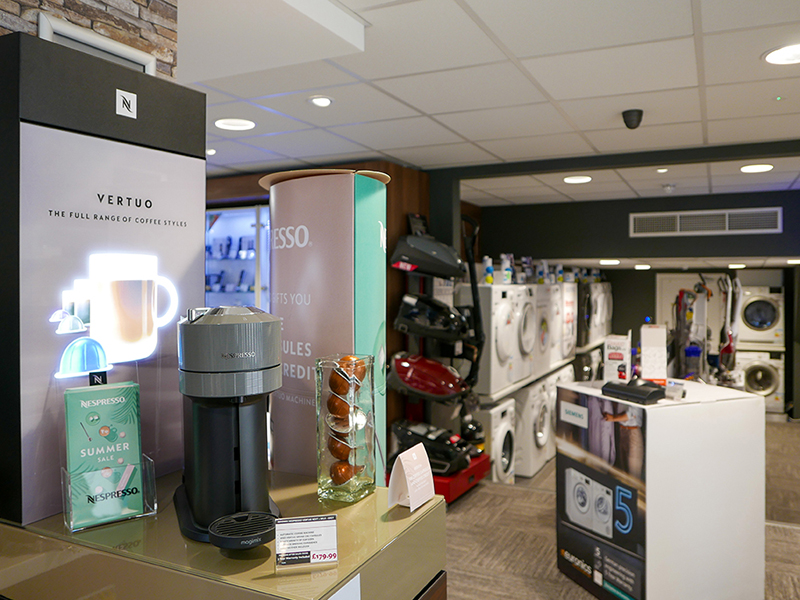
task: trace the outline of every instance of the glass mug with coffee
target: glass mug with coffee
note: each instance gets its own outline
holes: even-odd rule
[[[155,351],[158,339],[157,330],[171,321],[175,316],[178,306],[177,290],[170,280],[158,274],[158,257],[153,255],[111,253],[89,255],[90,309],[90,336],[99,342],[105,351],[110,363],[119,363],[145,359]],[[169,304],[162,315],[158,314],[158,286],[163,287],[169,297]]]

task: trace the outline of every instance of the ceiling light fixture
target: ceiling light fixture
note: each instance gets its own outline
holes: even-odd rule
[[[620,260],[616,259],[601,259],[599,262],[600,265],[605,266],[613,266],[618,265],[620,264]]]
[[[676,185],[671,183],[664,183],[666,184],[662,184],[662,189],[663,189],[665,193],[670,194],[674,192],[676,188]]]
[[[216,154],[216,150],[212,148],[210,148],[206,150],[206,153],[208,156],[212,156]]]
[[[749,165],[741,166],[740,171],[744,173],[761,173],[771,171],[774,167],[770,164],[753,164]]]
[[[329,107],[333,103],[333,99],[327,96],[319,95],[315,95],[308,98],[308,101],[316,107],[325,108]]]
[[[643,271],[651,269],[651,265],[647,264],[636,264],[634,267],[635,270]]]
[[[747,265],[739,263],[735,263],[733,264],[729,264],[728,267],[730,269],[745,269]]]
[[[788,259],[787,262],[787,264],[794,265],[800,265],[800,259]]]
[[[776,65],[787,65],[800,63],[800,43],[779,48],[768,52],[763,57],[768,63]]]
[[[657,171],[656,172],[661,174],[669,172],[667,168],[659,168],[655,170]]]
[[[256,124],[252,121],[244,119],[232,118],[223,118],[215,121],[215,126],[220,129],[235,131],[243,131],[253,129]]]
[[[583,184],[592,181],[592,178],[589,176],[568,176],[563,179],[564,182],[568,184]]]

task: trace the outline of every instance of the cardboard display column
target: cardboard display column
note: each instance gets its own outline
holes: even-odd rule
[[[382,173],[330,169],[278,173],[261,179],[260,184],[270,190],[271,240],[271,312],[282,319],[283,367],[283,387],[271,396],[272,460],[274,469],[315,476],[317,467],[316,442],[315,358],[337,353],[369,354],[375,356],[375,428],[381,448],[385,450],[385,421],[386,189],[389,177]]]
[[[205,163],[204,158],[204,95],[77,51],[19,33],[0,37],[0,167],[0,214],[4,229],[0,247],[3,282],[0,292],[5,313],[1,328],[0,366],[4,389],[0,422],[0,473],[5,489],[0,496],[0,518],[27,524],[62,511],[60,469],[65,463],[64,390],[88,384],[88,371],[105,371],[109,383],[133,381],[140,385],[142,451],[154,460],[158,475],[182,468],[182,400],[178,390],[176,324],[179,315],[203,303]]]

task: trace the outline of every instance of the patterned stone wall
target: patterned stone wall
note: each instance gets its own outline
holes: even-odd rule
[[[0,0],[0,35],[18,31],[37,35],[38,12],[45,12],[74,24],[90,29],[102,35],[156,56],[158,76],[174,77],[177,58],[177,0]]]

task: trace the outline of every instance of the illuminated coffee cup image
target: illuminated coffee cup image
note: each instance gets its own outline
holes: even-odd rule
[[[105,350],[109,362],[118,363],[145,359],[155,352],[158,340],[157,330],[170,322],[175,317],[178,306],[177,290],[170,280],[158,274],[158,257],[154,255],[111,253],[89,255],[89,305],[91,316],[89,335],[100,343]],[[168,306],[159,307],[159,287],[163,288],[168,298]]]

